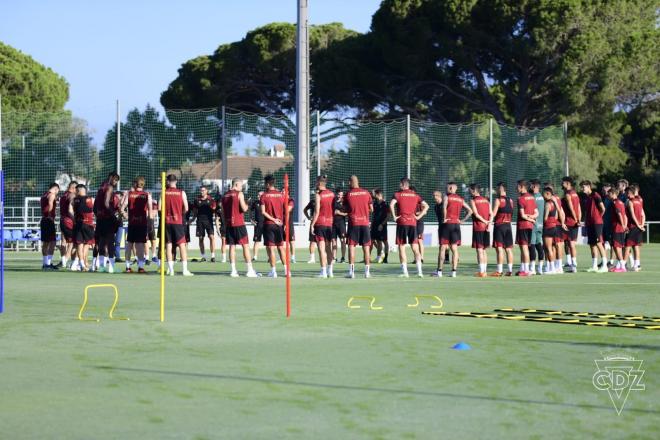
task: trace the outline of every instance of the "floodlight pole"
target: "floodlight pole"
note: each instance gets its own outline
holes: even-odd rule
[[[411,180],[411,132],[410,134],[411,126],[410,116],[409,113],[406,117],[406,177]]]
[[[296,166],[296,220],[301,221],[304,217],[303,211],[309,200],[310,187],[309,164],[309,52],[308,25],[308,0],[298,0],[297,30],[296,59],[296,136],[297,143]]]
[[[221,108],[221,117],[222,121],[221,130],[221,184],[220,190],[223,195],[227,186],[228,171],[227,154],[226,148],[227,144],[226,139],[226,109],[224,105]]]
[[[115,170],[117,174],[121,175],[121,126],[120,105],[120,101],[118,98],[116,101],[116,165]],[[116,190],[120,190],[120,183],[118,180]]]
[[[564,161],[565,175],[569,177],[569,158],[568,135],[568,123],[566,120],[563,125],[564,145]]]
[[[317,134],[316,138],[317,156],[317,176],[321,176],[321,132],[320,123],[321,125],[320,111],[317,110],[316,115],[316,126]]]
[[[489,196],[491,207],[493,202],[493,145],[493,118],[490,118],[489,121],[489,190],[490,198]]]

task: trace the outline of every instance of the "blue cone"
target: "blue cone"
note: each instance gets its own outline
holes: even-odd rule
[[[453,348],[451,349],[458,350],[470,350],[471,348],[472,347],[468,344],[464,342],[460,342],[451,347]]]

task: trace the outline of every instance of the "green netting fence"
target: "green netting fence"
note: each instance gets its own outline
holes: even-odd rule
[[[191,111],[166,110],[163,116],[149,106],[144,112],[132,111],[120,125],[120,143],[117,142],[117,123],[111,121],[102,142],[95,142],[85,122],[72,116],[70,112],[44,113],[6,112],[2,114],[2,165],[5,172],[7,219],[19,216],[27,198],[40,196],[53,180],[63,186],[72,180],[88,183],[94,190],[110,171],[118,168],[122,177],[121,187],[125,190],[136,175],[144,176],[150,189],[157,191],[160,172],[177,173],[182,187],[193,197],[202,185],[210,186],[212,193],[220,194],[234,176],[244,180],[248,198],[254,198],[263,186],[263,176],[274,173],[280,186],[284,174],[289,173],[292,194],[296,194],[296,138],[294,118],[246,113],[222,108]],[[409,176],[424,199],[431,199],[433,190],[443,188],[448,181],[457,181],[462,194],[467,194],[467,185],[475,181],[485,188],[504,180],[512,189],[519,178],[533,178],[558,183],[567,170],[565,126],[554,126],[535,129],[506,126],[488,121],[469,124],[451,124],[412,120],[408,118],[385,121],[340,120],[328,115],[315,113],[311,115],[309,162],[310,182],[319,174],[326,174],[333,188],[347,188],[349,175],[359,175],[363,188],[382,188],[388,198],[396,190],[400,177]]]

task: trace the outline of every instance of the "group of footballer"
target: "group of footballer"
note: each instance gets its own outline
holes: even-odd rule
[[[576,245],[580,228],[584,227],[593,262],[588,272],[624,272],[628,270],[640,271],[640,250],[646,219],[638,185],[619,180],[616,186],[604,184],[600,193],[590,181],[579,182],[580,194],[572,177],[563,177],[561,194],[549,183],[521,180],[517,182],[517,200],[508,197],[506,183],[496,185],[492,203],[477,183],[469,185],[469,202],[457,194],[458,186],[454,181],[447,184],[445,193],[435,190],[433,196],[440,248],[435,276],[442,277],[445,265],[451,265],[450,277],[456,276],[460,259],[458,249],[461,244],[461,224],[472,219],[472,246],[476,251],[479,277],[513,276],[513,217],[517,216],[515,243],[520,247],[520,267],[515,276],[577,272]],[[59,186],[53,183],[41,198],[41,236],[44,271],[65,267],[75,271],[115,272],[117,235],[124,222],[128,223],[125,248],[125,272],[133,272],[132,264],[137,264],[137,273],[145,273],[145,265],[155,262],[159,265],[156,220],[161,218],[158,203],[145,188],[145,178],[137,177],[128,191],[118,192],[119,175],[113,171],[103,182],[93,198],[85,185],[71,182],[63,195],[59,196]],[[370,278],[371,252],[376,249],[378,263],[388,263],[389,244],[387,224],[390,219],[396,221],[396,238],[402,277],[409,277],[406,250],[408,244],[412,248],[418,277],[423,277],[424,239],[424,219],[430,208],[406,177],[400,180],[400,187],[388,204],[381,189],[368,190],[361,187],[357,175],[349,178],[350,189],[335,192],[329,189],[327,176],[318,176],[314,196],[303,210],[309,221],[310,263],[314,263],[317,250],[321,267],[319,278],[332,278],[340,247],[343,262],[348,249],[348,279],[356,276],[356,245],[363,248],[364,277]],[[269,277],[277,278],[277,263],[285,259],[285,246],[289,245],[295,262],[294,227],[289,214],[289,242],[285,243],[285,216],[294,209],[294,201],[277,188],[274,176],[267,176],[256,200],[246,200],[241,179],[233,179],[229,190],[216,201],[203,186],[190,207],[185,191],[177,187],[176,175],[166,177],[165,236],[167,275],[173,275],[178,251],[184,277],[194,275],[188,270],[187,245],[190,241],[189,225],[195,223],[203,261],[206,261],[204,237],[210,238],[211,261],[215,263],[215,230],[221,235],[223,262],[228,252],[232,278],[239,276],[236,264],[236,246],[242,246],[247,278],[260,276],[253,268],[262,239],[270,262]],[[52,260],[56,244],[56,215],[59,204],[62,261],[56,267]],[[489,275],[487,249],[495,248],[497,269]],[[253,246],[250,250],[245,218],[248,212],[254,225]],[[90,248],[93,261],[88,265]]]

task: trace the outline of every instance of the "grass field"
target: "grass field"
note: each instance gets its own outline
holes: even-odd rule
[[[166,322],[159,323],[158,279],[156,275],[41,273],[38,255],[7,253],[5,314],[0,315],[0,439],[123,439],[308,438],[658,438],[660,429],[660,335],[659,331],[465,318],[426,316],[407,306],[415,294],[439,294],[447,311],[487,312],[499,307],[530,307],[576,311],[632,313],[660,316],[660,245],[644,247],[643,272],[622,274],[572,274],[524,279],[472,279],[475,266],[466,263],[456,279],[397,279],[398,264],[373,266],[374,279],[313,280],[319,266],[300,263],[293,265],[293,317],[284,319],[284,279],[229,279],[227,264],[192,263],[195,278],[167,278]],[[594,389],[595,360],[612,351],[644,360],[646,390],[631,392],[622,414],[618,416],[606,392]],[[122,292],[117,315],[129,316],[131,321],[82,322],[75,320],[85,284],[114,282]],[[351,295],[375,295],[383,310],[347,309],[346,302]],[[99,317],[111,306],[110,291],[93,291],[88,313]],[[449,348],[460,340],[469,343],[473,350],[457,351]],[[463,261],[474,262],[473,250],[463,247]],[[587,249],[580,247],[580,263],[584,269],[588,261]],[[426,272],[434,269],[432,249],[427,256]],[[337,274],[344,275],[345,265],[338,265]],[[265,263],[258,263],[257,270],[266,271]]]

